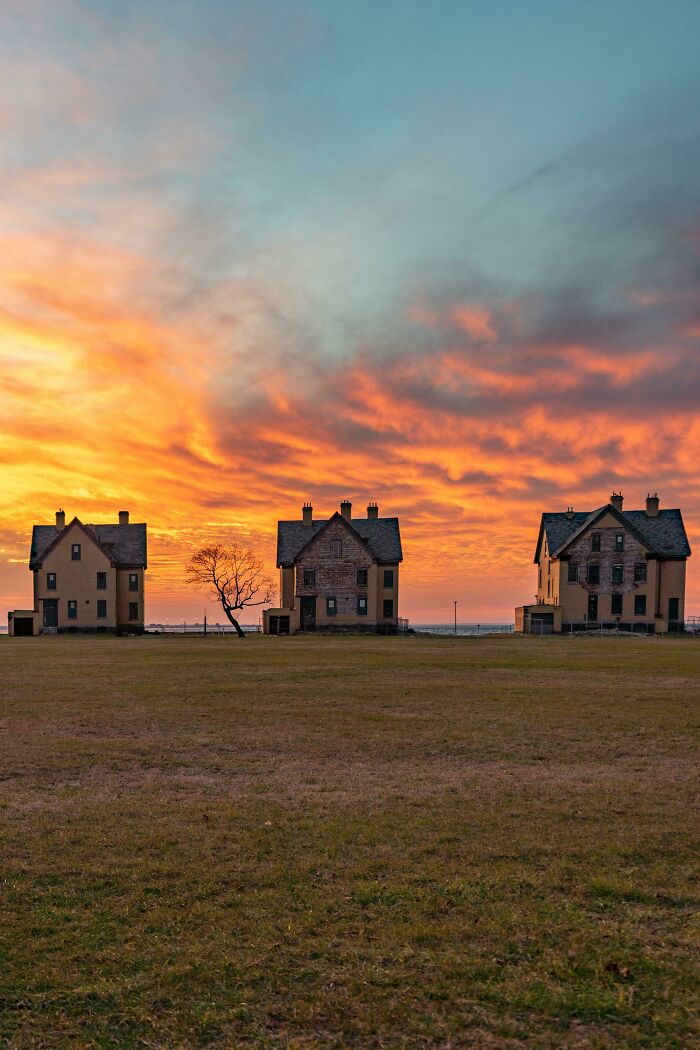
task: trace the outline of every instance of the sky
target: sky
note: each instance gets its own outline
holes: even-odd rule
[[[399,516],[404,546],[399,612],[415,622],[449,620],[456,599],[462,621],[507,621],[535,592],[533,552],[542,511],[597,508],[622,489],[628,507],[641,507],[647,492],[659,492],[662,507],[682,507],[692,547],[700,540],[700,10],[697,0],[529,0],[432,0],[140,0],[4,0],[0,6],[0,437],[0,619],[32,598],[27,559],[32,523],[51,522],[58,507],[86,522],[113,521],[119,508],[149,525],[148,620],[214,615],[204,595],[187,588],[184,569],[191,551],[211,541],[249,543],[274,571],[276,520],[299,517],[305,500],[324,518],[350,497],[358,514],[374,499],[383,515]],[[686,612],[700,614],[700,572],[690,560]]]

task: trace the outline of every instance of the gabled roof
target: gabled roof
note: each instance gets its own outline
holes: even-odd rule
[[[359,540],[367,549],[371,557],[379,563],[393,564],[403,560],[398,518],[377,518],[373,519],[361,518],[346,519],[336,511],[330,519],[314,520],[311,525],[306,525],[300,520],[278,522],[277,551],[277,566],[291,565],[312,540],[335,520],[340,520]]]
[[[657,517],[649,517],[644,510],[617,511],[610,503],[590,512],[578,512],[571,514],[563,512],[543,514],[535,554],[534,561],[538,563],[543,540],[546,536],[551,557],[559,557],[569,545],[605,514],[610,513],[626,528],[654,555],[671,558],[687,558],[691,552],[680,509],[659,510]]]
[[[102,549],[107,557],[118,567],[147,567],[147,528],[145,523],[139,523],[123,525],[113,524],[96,525],[84,524],[75,516],[63,529],[57,529],[55,525],[37,525],[33,526],[29,566],[32,570],[40,566],[47,555],[58,543],[67,530],[76,525],[94,542]]]

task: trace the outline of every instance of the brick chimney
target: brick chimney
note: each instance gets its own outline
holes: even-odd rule
[[[350,501],[346,499],[341,501],[340,508],[340,512],[343,518],[347,520],[351,520],[351,509],[352,505]]]
[[[118,517],[119,525],[129,525],[129,510],[123,510],[118,512]]]
[[[305,502],[302,509],[302,521],[305,526],[311,526],[313,521],[313,510],[311,502]]]
[[[62,508],[55,513],[56,529],[61,530],[65,527],[65,512]]]
[[[652,495],[648,494],[646,500],[646,515],[650,518],[654,518],[658,516],[659,512],[659,498],[657,493]]]
[[[613,492],[612,496],[610,498],[610,503],[618,512],[622,513],[623,507],[623,500],[624,498],[622,493],[617,493]]]

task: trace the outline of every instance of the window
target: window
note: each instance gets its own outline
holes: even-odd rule
[[[393,599],[384,599],[383,604],[383,614],[384,618],[393,618],[394,612],[394,604]]]
[[[367,615],[368,607],[367,597],[357,597],[357,611],[358,615]]]
[[[137,573],[129,573],[129,591],[138,591],[139,588],[138,585],[139,582]]]
[[[130,602],[128,608],[128,617],[130,621],[139,619],[139,606],[138,602]]]
[[[647,562],[637,562],[634,567],[634,578],[635,582],[647,582]]]
[[[81,560],[81,544],[72,544],[71,551],[71,556],[73,561]]]
[[[313,588],[315,585],[315,569],[304,569],[303,574],[303,586],[306,588]]]
[[[539,569],[538,578],[538,585],[541,590],[542,584],[542,568],[540,565]]]
[[[106,618],[107,614],[107,601],[103,599],[97,599],[97,607],[96,614],[97,618]]]
[[[56,573],[48,572],[46,578],[46,586],[47,590],[56,590]]]
[[[77,600],[68,600],[68,619],[77,619]]]
[[[675,597],[670,597],[668,607],[668,618],[671,623],[679,620],[679,598]]]
[[[568,583],[578,582],[579,576],[579,568],[578,563],[572,562],[570,561],[568,564]]]
[[[384,570],[384,588],[393,588],[394,584],[394,570]]]
[[[96,589],[107,589],[107,572],[97,572],[96,577]]]
[[[646,595],[636,594],[634,601],[634,609],[635,615],[642,615],[646,614]]]
[[[367,586],[368,582],[368,569],[357,569],[357,585],[362,586]]]
[[[591,537],[591,550],[594,552],[600,552],[601,548],[601,537],[599,533],[593,533]]]
[[[327,597],[326,602],[326,612],[328,616],[335,616],[337,613],[337,601],[335,597]]]
[[[587,579],[589,584],[599,584],[600,580],[600,565],[597,563],[590,563],[588,566],[588,575]]]
[[[624,565],[621,563],[615,563],[612,567],[612,584],[619,584],[623,582],[624,576]]]
[[[547,596],[550,597],[551,595],[551,581],[548,577],[547,586]]]
[[[342,556],[342,541],[339,539],[332,539],[330,546],[330,552],[332,557],[336,557],[338,558]]]
[[[615,537],[615,552],[624,551],[624,533],[618,533]]]
[[[621,615],[623,611],[623,595],[620,593],[614,593],[611,597],[611,615]]]

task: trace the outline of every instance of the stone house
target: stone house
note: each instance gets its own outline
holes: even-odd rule
[[[264,632],[272,634],[319,630],[359,630],[392,633],[398,629],[399,566],[403,559],[398,518],[380,518],[376,503],[369,504],[365,518],[352,518],[350,501],[342,501],[340,510],[327,519],[314,519],[311,504],[304,504],[301,519],[278,522],[277,565],[280,570],[280,606],[265,610],[263,616]]]
[[[535,603],[515,609],[516,631],[550,633],[583,628],[589,624],[624,628],[648,633],[675,630],[684,623],[686,560],[691,553],[681,513],[678,509],[660,510],[658,495],[648,496],[644,510],[623,510],[623,495],[614,493],[609,503],[591,512],[562,512],[543,513],[534,558],[538,573]]]
[[[142,633],[144,629],[144,576],[147,565],[147,528],[145,523],[130,524],[128,511],[119,512],[117,524],[84,524],[76,516],[66,525],[64,511],[58,511],[54,525],[37,525],[33,527],[29,566],[34,578],[34,605],[31,631],[27,625],[28,613],[18,611],[9,619],[12,633],[96,632],[127,633]]]

